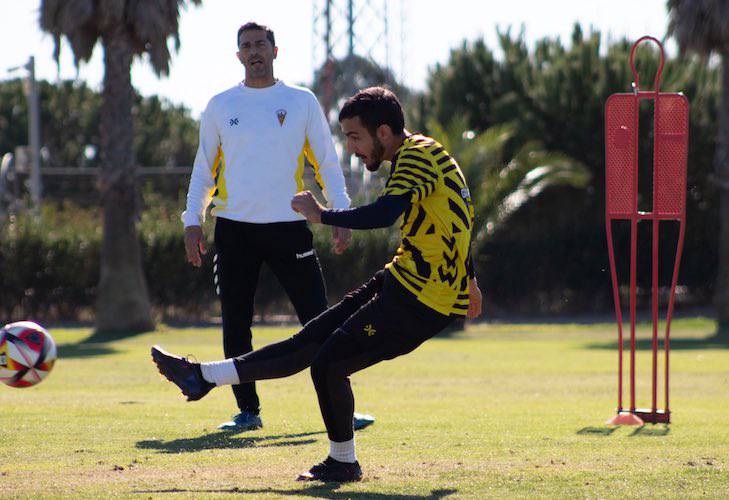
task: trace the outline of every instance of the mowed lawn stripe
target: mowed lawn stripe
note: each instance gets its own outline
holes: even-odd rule
[[[252,497],[302,496],[376,498],[532,496],[582,497],[693,496],[725,497],[729,495],[729,373],[729,346],[704,340],[716,328],[711,320],[697,318],[674,321],[671,388],[672,426],[611,429],[604,424],[616,407],[616,332],[613,324],[478,324],[453,335],[436,337],[408,356],[381,364],[351,377],[359,410],[376,415],[376,425],[357,434],[358,456],[365,472],[364,482],[339,486],[296,483],[295,475],[325,457],[328,445],[308,370],[288,379],[259,382],[264,429],[235,436],[217,431],[216,426],[236,411],[229,388],[218,389],[198,403],[187,403],[172,385],[160,378],[149,358],[149,347],[157,342],[173,352],[194,354],[202,362],[221,357],[221,332],[216,328],[160,328],[157,332],[109,342],[85,343],[89,329],[49,329],[60,346],[61,359],[46,381],[31,389],[0,388],[0,497],[101,496],[160,496],[173,493],[190,498],[245,493]],[[650,349],[641,349],[638,354],[640,407],[649,405]],[[257,347],[289,336],[296,328],[258,327],[253,334]],[[646,324],[638,328],[642,340],[650,335]]]

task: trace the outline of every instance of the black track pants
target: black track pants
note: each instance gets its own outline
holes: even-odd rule
[[[239,222],[217,217],[215,228],[215,249],[214,264],[216,288],[221,302],[224,353],[226,358],[239,356],[252,351],[252,338],[251,327],[254,305],[254,297],[261,265],[267,263],[285,290],[295,309],[300,322],[305,324],[326,309],[327,304],[324,282],[320,266],[313,248],[312,234],[304,221],[262,224]],[[259,412],[259,401],[254,382],[232,386],[234,394],[240,411]]]
[[[337,442],[346,441],[353,438],[352,421],[354,401],[348,375],[384,360],[388,360],[410,352],[450,324],[453,318],[436,312],[420,303],[386,271],[380,271],[364,285],[344,297],[342,301],[308,322],[300,332],[288,339],[235,358],[235,363],[241,382],[284,377],[294,374],[310,366],[322,414],[330,439]]]

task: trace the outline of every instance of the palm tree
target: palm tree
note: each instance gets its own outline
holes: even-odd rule
[[[719,239],[717,279],[714,300],[717,313],[718,324],[717,335],[729,341],[729,0],[668,0],[668,6],[670,21],[668,31],[677,41],[683,53],[688,52],[696,53],[707,60],[710,55],[715,54],[721,58],[722,72],[722,92],[720,102],[717,144],[714,163],[716,176],[716,182],[719,192]]]
[[[140,245],[136,224],[138,217],[138,200],[133,152],[133,127],[132,120],[133,90],[130,71],[133,57],[146,53],[157,76],[168,75],[170,56],[167,39],[172,37],[179,49],[178,25],[180,10],[188,2],[184,0],[162,0],[153,2],[133,0],[42,0],[40,27],[54,36],[56,62],[59,57],[61,37],[65,36],[72,49],[76,64],[89,60],[99,40],[104,50],[104,70],[100,127],[101,164],[100,189],[103,220],[103,240],[101,252],[100,278],[97,297],[96,331],[146,331],[154,328],[148,292],[142,270]],[[198,5],[201,0],[189,0]]]
[[[352,54],[340,59],[330,59],[315,72],[312,90],[316,95],[321,96],[323,108],[328,111],[338,111],[347,99],[358,91],[367,87],[378,85],[386,85],[397,94],[400,100],[407,100],[408,94],[407,89],[398,84],[392,71],[379,65],[371,59]],[[337,123],[336,117],[333,117],[333,122]]]

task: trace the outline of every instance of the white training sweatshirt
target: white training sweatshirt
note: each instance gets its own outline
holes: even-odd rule
[[[201,118],[199,146],[195,160],[188,190],[186,209],[181,218],[185,226],[200,225],[205,217],[205,208],[213,201],[213,215],[237,221],[256,223],[266,223],[304,220],[302,216],[291,209],[290,203],[293,195],[303,189],[304,157],[314,166],[315,176],[331,208],[349,208],[350,202],[329,127],[316,97],[306,88],[288,85],[279,80],[274,86],[263,88],[248,88],[242,83],[213,97],[209,102]]]

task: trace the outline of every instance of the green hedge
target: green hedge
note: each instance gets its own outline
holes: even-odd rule
[[[95,290],[98,281],[101,236],[99,215],[94,211],[67,205],[63,207],[45,207],[39,219],[28,215],[12,218],[2,232],[0,243],[0,320],[34,318],[40,320],[87,320],[92,318]],[[142,215],[140,229],[144,269],[152,302],[160,318],[192,320],[217,314],[218,308],[212,277],[212,259],[210,253],[199,270],[186,263],[178,204],[147,197],[147,206]],[[355,231],[351,248],[342,255],[333,255],[330,228],[318,226],[314,229],[315,245],[325,274],[329,303],[335,302],[345,293],[364,281],[390,259],[397,245],[397,230]],[[256,298],[257,313],[264,315],[293,312],[282,288],[264,265]],[[212,241],[212,224],[208,222],[204,230]]]
[[[504,315],[610,313],[612,309],[611,285],[608,270],[604,228],[596,225],[589,235],[577,235],[557,219],[549,226],[525,225],[544,204],[552,201],[547,196],[515,216],[515,227],[529,227],[530,236],[511,229],[505,234],[495,234],[476,245],[475,264],[481,288],[486,293],[487,315]],[[67,206],[45,208],[38,219],[29,215],[13,218],[0,232],[0,320],[34,319],[41,320],[93,320],[93,308],[98,277],[101,235],[99,214],[94,210]],[[145,195],[146,206],[139,223],[144,269],[152,302],[160,320],[197,320],[220,314],[212,278],[212,257],[208,254],[201,269],[192,268],[185,260],[179,211],[183,200],[171,201],[158,196]],[[345,293],[362,283],[391,259],[399,240],[398,227],[373,231],[354,231],[352,246],[342,255],[333,254],[330,227],[313,227],[316,248],[325,274],[329,302],[334,303]],[[710,283],[699,278],[710,273],[715,258],[696,259],[685,253],[679,283],[685,287],[680,305],[708,305],[711,295]],[[263,266],[256,298],[256,312],[263,317],[294,312],[276,278]],[[661,262],[672,263],[676,237],[669,231],[661,236]],[[672,266],[661,266],[661,286],[669,283]],[[616,246],[626,250],[626,231],[617,230]],[[623,283],[627,282],[626,258],[624,254],[618,270]],[[641,252],[640,269],[649,269],[648,252]],[[647,248],[649,234],[641,231],[641,248]],[[204,229],[211,240],[213,228],[210,220]],[[566,252],[570,256],[560,267],[555,265]],[[651,285],[643,277],[638,283],[645,290]]]

